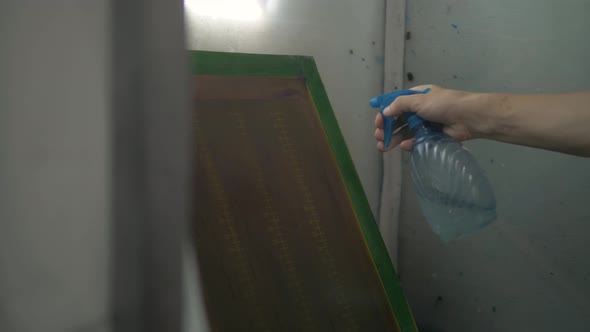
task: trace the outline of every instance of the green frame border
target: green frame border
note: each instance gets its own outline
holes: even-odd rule
[[[418,331],[409,306],[401,288],[399,277],[395,271],[369,205],[368,201],[339,127],[313,57],[304,56],[270,55],[213,52],[205,51],[189,51],[192,74],[215,75],[273,76],[282,77],[302,76],[306,79],[306,83],[318,113],[350,198],[367,246],[380,277],[401,332]]]

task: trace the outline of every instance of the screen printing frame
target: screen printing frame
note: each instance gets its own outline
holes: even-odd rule
[[[368,201],[341,132],[314,60],[311,56],[269,55],[214,52],[204,51],[189,51],[192,75],[252,76],[291,77],[304,77],[306,84],[333,155],[339,170],[363,237],[380,279],[400,331],[418,331],[409,306],[401,288],[399,278],[394,268],[369,205]]]

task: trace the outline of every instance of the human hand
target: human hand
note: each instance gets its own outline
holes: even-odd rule
[[[444,132],[450,136],[461,141],[467,140],[478,137],[486,124],[478,124],[477,106],[482,100],[483,94],[473,93],[455,90],[451,90],[432,85],[423,85],[412,88],[412,90],[423,90],[430,87],[431,91],[425,94],[418,94],[399,97],[383,111],[386,116],[398,117],[405,112],[414,112],[425,120],[443,125]],[[408,128],[397,128],[389,146],[384,148],[383,116],[379,112],[375,119],[376,130],[374,135],[377,141],[377,149],[383,152],[392,149],[398,145],[404,150],[411,151],[414,143],[413,134]]]

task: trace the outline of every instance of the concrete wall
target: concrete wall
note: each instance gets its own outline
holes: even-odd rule
[[[384,1],[374,0],[360,2],[352,0],[300,1],[272,0],[218,0],[214,1],[196,0],[186,0],[187,7],[188,45],[189,49],[233,52],[302,55],[314,56],[333,108],[372,208],[373,214],[377,214],[381,175],[381,156],[376,150],[373,136],[375,111],[368,106],[368,100],[382,91],[383,83]]]
[[[0,1],[0,74],[0,295],[0,331],[108,331],[110,318],[108,306],[110,300],[109,227],[109,130],[108,113],[110,105],[108,95],[109,58],[108,1],[28,1]]]
[[[497,193],[499,218],[497,223],[474,236],[445,245],[435,238],[420,214],[406,164],[404,169],[401,223],[400,268],[402,282],[422,331],[586,331],[590,329],[590,263],[586,255],[590,252],[590,204],[590,160],[549,152],[491,142],[478,141],[467,144],[486,169]],[[413,73],[414,81],[406,81],[406,86],[433,83],[452,88],[476,91],[551,92],[590,89],[590,45],[588,41],[590,2],[581,0],[472,1],[460,0],[436,1],[412,0],[408,2],[407,28],[412,38],[407,41],[405,71]]]

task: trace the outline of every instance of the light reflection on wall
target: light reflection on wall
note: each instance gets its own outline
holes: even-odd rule
[[[249,21],[258,20],[263,17],[263,6],[268,1],[262,0],[184,0],[185,7],[188,14],[199,16],[224,19]]]

